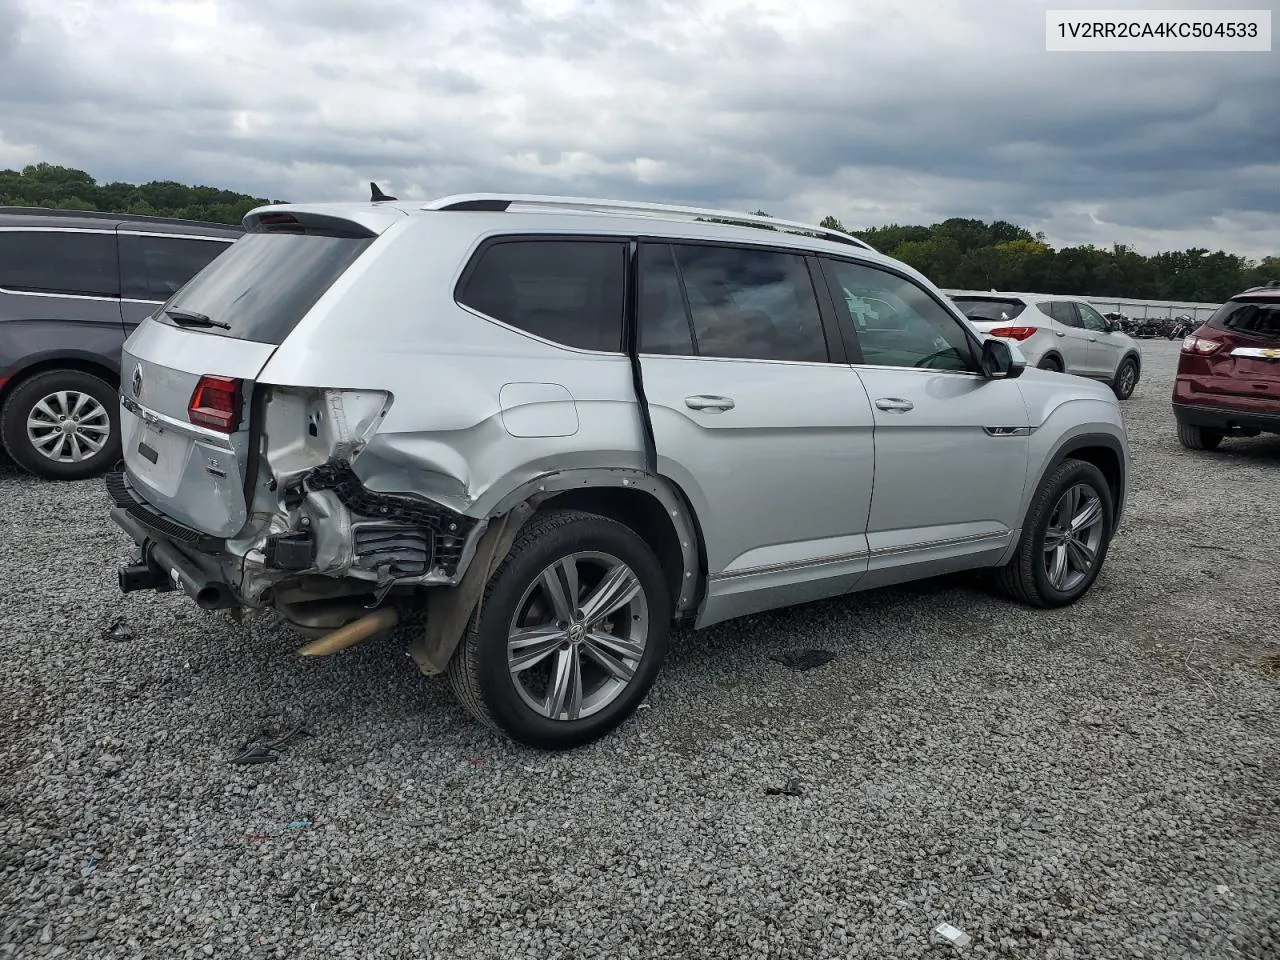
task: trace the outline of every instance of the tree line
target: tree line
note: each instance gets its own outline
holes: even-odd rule
[[[880,251],[913,266],[943,288],[1018,290],[1096,298],[1123,298],[1218,303],[1248,287],[1280,279],[1280,255],[1256,261],[1220,250],[1197,248],[1144,255],[1121,243],[1105,248],[1089,245],[1054,248],[1039,234],[1004,221],[952,218],[930,226],[892,224],[864,229],[847,228],[836,218],[828,215],[820,225],[861,238]],[[28,206],[155,215],[237,224],[251,208],[273,201],[227,190],[162,181],[139,184],[116,182],[100,184],[85,171],[40,162],[20,170],[0,170],[0,205]]]

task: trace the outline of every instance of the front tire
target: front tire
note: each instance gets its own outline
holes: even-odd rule
[[[543,749],[568,749],[597,739],[626,721],[647,694],[667,653],[672,612],[670,590],[660,564],[644,540],[630,528],[601,516],[564,509],[537,515],[523,527],[505,560],[494,573],[447,671],[455,695],[478,720],[519,743]]]
[[[1053,608],[1068,606],[1079,600],[1093,585],[1102,567],[1114,528],[1114,502],[1110,487],[1101,471],[1094,464],[1069,458],[1045,478],[1031,504],[1017,550],[1009,564],[997,571],[997,583],[1007,595],[1030,606]]]
[[[1138,367],[1132,357],[1126,357],[1118,367],[1113,383],[1113,390],[1119,400],[1127,400],[1133,393],[1138,381]]]
[[[109,383],[91,374],[77,370],[53,370],[38,374],[17,385],[8,396],[0,413],[0,438],[12,459],[30,473],[46,479],[63,480],[81,480],[101,474],[120,458],[119,402],[117,392]]]
[[[1223,431],[1190,424],[1178,423],[1177,428],[1177,433],[1180,444],[1187,449],[1200,451],[1205,450],[1214,450],[1218,448],[1225,436]]]

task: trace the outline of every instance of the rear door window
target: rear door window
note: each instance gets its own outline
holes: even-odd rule
[[[456,299],[461,304],[498,321],[557,344],[582,349],[610,352],[621,352],[625,290],[627,242],[614,239],[537,239],[501,239],[483,248],[460,284]]]
[[[120,294],[115,234],[65,230],[0,230],[0,288],[13,292],[115,298]]]
[[[1045,305],[1045,309],[1053,319],[1062,324],[1074,328],[1081,328],[1081,322],[1074,306],[1070,302],[1062,301],[1056,301]]]
[[[165,304],[155,317],[159,321],[209,334],[279,345],[319,299],[373,241],[373,235],[329,233],[278,232],[249,233],[236,241]],[[202,317],[205,322],[191,322]]]
[[[124,298],[163,303],[229,246],[229,241],[127,233],[120,233],[119,240],[121,294]]]
[[[708,357],[827,363],[829,355],[818,304],[805,256],[752,248],[677,244],[672,247],[687,304],[698,355]]]

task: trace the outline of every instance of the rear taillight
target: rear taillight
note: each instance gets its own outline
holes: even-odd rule
[[[222,433],[232,434],[238,428],[241,403],[241,380],[220,376],[206,375],[201,377],[192,394],[188,407],[188,419],[193,424],[206,427]]]
[[[991,329],[988,333],[993,336],[1010,339],[1017,341],[1022,341],[1028,339],[1036,333],[1038,328],[1030,326],[1004,326]]]
[[[1182,340],[1182,352],[1200,355],[1209,355],[1219,350],[1223,345],[1219,342],[1191,335]]]

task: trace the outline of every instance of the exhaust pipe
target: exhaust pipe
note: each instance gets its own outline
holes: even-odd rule
[[[337,652],[394,627],[399,621],[399,615],[393,607],[384,607],[352,622],[326,635],[299,648],[298,653],[303,656],[323,656]]]
[[[228,585],[207,577],[175,550],[165,543],[153,542],[149,550],[149,560],[160,570],[166,572],[173,583],[178,586],[204,610],[226,609],[238,605]]]

